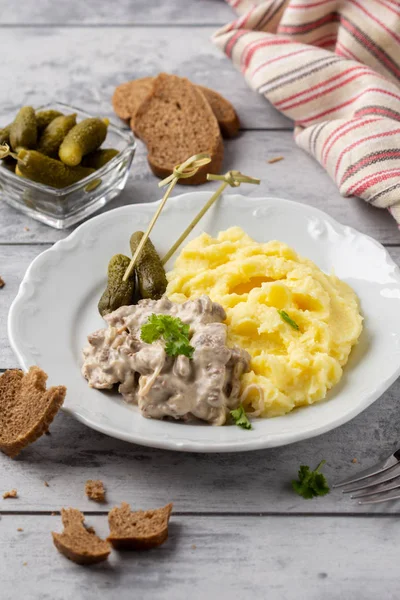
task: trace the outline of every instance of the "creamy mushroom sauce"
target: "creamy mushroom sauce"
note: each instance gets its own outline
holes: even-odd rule
[[[127,402],[138,404],[143,417],[159,419],[166,417],[188,420],[194,417],[216,425],[223,425],[230,411],[240,404],[240,376],[249,370],[250,358],[247,352],[237,347],[230,348],[226,345],[227,327],[223,322],[227,317],[221,305],[214,303],[205,295],[198,299],[179,304],[173,303],[164,297],[160,300],[143,300],[133,306],[124,306],[104,317],[109,328],[98,330],[88,337],[89,346],[83,350],[84,363],[81,371],[91,387],[99,389],[110,389],[119,382],[119,391]],[[141,328],[153,313],[171,315],[190,325],[190,344],[195,348],[192,360],[182,355],[175,358],[166,355],[162,339],[150,345],[142,341],[140,335]]]

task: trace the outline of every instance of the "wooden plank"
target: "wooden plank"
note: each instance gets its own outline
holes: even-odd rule
[[[359,199],[342,197],[330,177],[314,159],[296,146],[291,132],[253,131],[246,131],[236,139],[225,143],[224,169],[239,168],[242,172],[261,178],[261,186],[242,186],[239,191],[243,194],[254,196],[276,196],[290,199],[314,206],[326,212],[339,221],[355,228],[377,239],[383,243],[400,243],[399,232],[395,222],[387,211],[374,208]],[[4,203],[0,203],[0,243],[11,242],[33,243],[38,242],[53,242],[65,236],[69,232],[60,232],[34,221],[10,208]],[[158,179],[151,174],[146,159],[146,152],[143,144],[139,142],[129,181],[122,194],[103,210],[107,210],[130,203],[154,201],[160,198],[160,191],[157,185]],[[185,186],[177,186],[175,193],[179,194],[196,190]],[[277,156],[283,156],[285,160],[269,165],[266,160]],[[218,184],[210,183],[206,186],[198,186],[198,190],[213,190]],[[29,226],[29,231],[24,230],[25,226]]]
[[[133,3],[129,0],[120,0],[116,2],[97,2],[93,0],[82,2],[78,0],[72,0],[67,3],[55,3],[50,0],[42,0],[36,3],[29,1],[21,2],[17,4],[4,0],[0,0],[0,6],[1,24],[34,25],[44,24],[48,25],[57,24],[72,25],[76,24],[105,25],[119,24],[173,25],[180,24],[184,25],[199,24],[221,25],[229,22],[234,19],[235,13],[223,0],[197,0],[190,2],[183,0],[168,1],[160,0],[137,0]]]
[[[125,81],[166,71],[190,78],[194,82],[203,84],[223,93],[237,108],[244,128],[290,128],[292,123],[283,117],[260,96],[249,89],[242,76],[223,53],[214,46],[210,39],[215,29],[210,27],[170,28],[139,27],[77,28],[30,28],[12,27],[1,29],[2,47],[14,49],[0,65],[0,79],[8,83],[0,89],[1,123],[9,121],[22,104],[29,104],[36,107],[48,101],[62,101],[93,113],[113,117],[111,98],[115,87]],[[114,3],[109,6],[117,10],[118,3]]]
[[[146,552],[112,552],[108,562],[91,568],[75,565],[57,552],[53,545],[50,532],[61,530],[60,517],[33,516],[3,516],[0,525],[0,538],[2,594],[4,598],[25,597],[28,589],[31,600],[75,598],[89,600],[108,598],[132,599],[132,595],[148,600],[202,600],[207,597],[238,600],[243,598],[281,600],[340,598],[371,600],[378,598],[398,599],[398,531],[391,520],[383,518],[299,518],[187,517],[172,515],[169,540],[162,547]],[[92,517],[87,520],[101,536],[106,536],[108,531],[106,517]]]
[[[238,454],[199,454],[179,453],[142,447],[108,437],[89,429],[64,413],[60,413],[51,427],[51,436],[45,436],[25,450],[14,461],[0,453],[0,512],[51,511],[72,505],[86,512],[106,511],[116,503],[126,501],[137,507],[157,506],[172,500],[178,512],[257,514],[400,514],[399,503],[388,503],[375,506],[361,506],[337,489],[321,499],[305,500],[295,494],[291,487],[291,481],[296,478],[300,464],[306,464],[314,468],[322,458],[328,461],[323,470],[331,484],[374,464],[394,451],[398,442],[398,399],[400,392],[400,381],[369,409],[347,424],[322,436],[296,444],[274,449]],[[85,498],[84,489],[86,479],[102,479],[107,490],[107,504],[99,505]],[[18,490],[19,498],[15,500],[1,500],[2,493],[13,488]]]

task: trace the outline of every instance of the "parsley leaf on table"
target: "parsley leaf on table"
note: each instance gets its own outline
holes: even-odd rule
[[[190,326],[184,323],[179,318],[161,314],[152,314],[147,321],[141,328],[141,339],[145,342],[151,344],[163,337],[166,344],[165,349],[166,354],[170,356],[175,357],[179,355],[183,355],[192,358],[194,350],[189,341],[189,336]]]
[[[230,413],[235,422],[236,425],[244,429],[248,430],[252,429],[252,426],[247,416],[243,407],[243,405],[239,405],[237,409],[230,411]]]
[[[311,471],[309,466],[301,465],[298,473],[298,480],[292,480],[292,486],[294,491],[304,498],[309,499],[319,496],[323,496],[329,493],[330,489],[324,475],[318,471],[324,465],[326,461],[322,460],[314,471]]]

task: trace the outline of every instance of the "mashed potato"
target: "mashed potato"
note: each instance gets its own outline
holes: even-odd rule
[[[205,233],[187,244],[178,258],[172,271],[167,274],[168,282],[167,295],[172,301],[182,302],[205,294],[226,309],[229,331],[229,342],[247,350],[251,356],[251,371],[243,376],[244,404],[247,410],[264,417],[283,415],[296,407],[311,404],[324,398],[328,390],[339,381],[353,345],[358,341],[362,328],[362,318],[359,313],[358,301],[353,289],[333,275],[326,275],[311,261],[297,255],[295,251],[283,243],[276,241],[265,243],[254,242],[240,227],[233,227],[219,234],[216,240]],[[299,327],[299,332],[283,319],[278,311],[283,309]]]

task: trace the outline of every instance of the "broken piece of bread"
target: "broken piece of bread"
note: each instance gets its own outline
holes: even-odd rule
[[[66,394],[66,388],[62,386],[52,387],[46,390],[47,375],[39,368],[34,366],[25,374],[19,370],[7,370],[0,378],[0,450],[11,457],[17,456],[21,450],[45,433],[62,405]]]
[[[105,502],[105,490],[103,482],[100,480],[87,480],[85,487],[85,492],[89,499],[101,503]]]
[[[70,508],[61,510],[61,514],[64,531],[61,533],[52,532],[53,540],[56,547],[59,551],[70,560],[81,565],[89,565],[105,561],[110,554],[111,548],[108,542],[98,537],[92,528],[88,529],[84,526],[84,515],[77,509]]]
[[[3,279],[2,278],[1,276],[0,278],[0,288],[4,287],[5,285],[5,283]]]
[[[115,549],[137,549],[137,550],[150,549],[159,546],[167,540],[168,536],[168,526],[169,520],[173,506],[171,503],[162,508],[148,511],[140,511],[132,512],[129,504],[123,502],[120,507],[113,508],[109,513],[108,518],[110,530],[110,534],[107,539]]]
[[[222,166],[224,148],[218,123],[210,106],[202,92],[187,79],[161,73],[154,81],[151,91],[142,103],[137,111],[134,123],[134,133],[146,144],[148,151],[148,162],[154,174],[162,178],[166,177],[172,173],[175,166],[182,163],[195,154],[208,153],[211,157],[211,162],[198,170],[196,174],[188,179],[180,179],[178,183],[195,185],[206,182],[208,172],[219,173]]]
[[[16,489],[12,489],[12,490],[4,492],[3,495],[3,499],[16,498],[18,497],[18,494]]]

